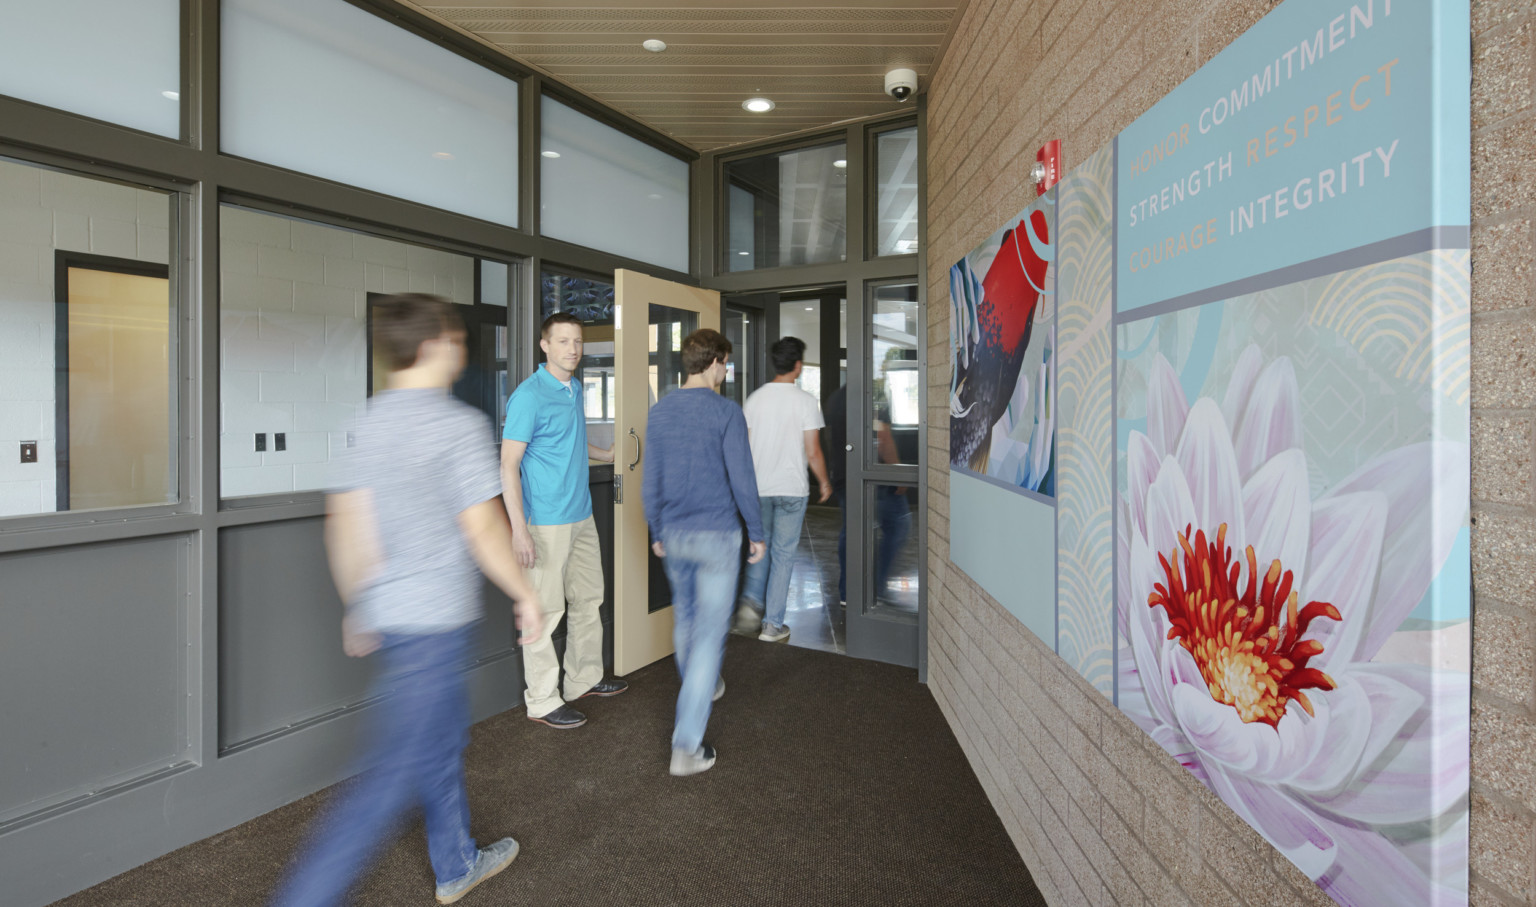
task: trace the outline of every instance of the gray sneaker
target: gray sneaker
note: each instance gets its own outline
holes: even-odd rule
[[[738,604],[733,623],[732,632],[738,635],[751,637],[759,634],[762,625],[763,611],[746,599],[741,599]]]
[[[775,642],[784,642],[788,640],[790,636],[790,630],[787,626],[781,625],[776,625],[768,622],[764,622],[760,633],[758,639],[762,641]]]
[[[685,750],[673,749],[670,766],[670,774],[674,776],[687,776],[697,774],[708,770],[716,762],[716,752],[712,745],[706,742],[695,752],[689,752]]]
[[[507,837],[479,850],[475,863],[471,870],[463,876],[450,882],[436,886],[436,899],[441,904],[450,904],[456,902],[480,883],[505,869],[518,856],[519,844],[513,838]]]

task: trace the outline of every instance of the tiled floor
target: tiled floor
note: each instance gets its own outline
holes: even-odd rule
[[[844,613],[837,596],[838,576],[837,541],[841,518],[840,511],[836,506],[812,505],[807,510],[790,585],[785,620],[791,631],[790,645],[846,655],[846,637]]]
[[[807,511],[790,583],[786,612],[786,622],[791,631],[789,645],[842,654],[847,652],[846,609],[839,602],[837,544],[841,513],[837,506],[811,505]],[[879,608],[916,613],[918,605],[918,545],[908,528],[902,532],[902,541],[878,596]]]

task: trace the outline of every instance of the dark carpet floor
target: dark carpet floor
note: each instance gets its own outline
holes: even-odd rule
[[[926,688],[909,669],[732,637],[724,670],[727,694],[715,707],[708,736],[718,746],[719,762],[704,775],[675,779],[666,772],[677,679],[671,658],[631,675],[632,690],[614,699],[583,701],[589,724],[564,733],[535,725],[518,708],[476,725],[466,758],[473,831],[482,844],[510,833],[523,845],[516,863],[466,896],[464,905],[625,905],[1041,905],[1045,904]],[[328,792],[321,792],[171,854],[61,901],[59,905],[247,905],[264,903]],[[431,905],[434,883],[418,821],[396,840],[354,891],[354,904]]]

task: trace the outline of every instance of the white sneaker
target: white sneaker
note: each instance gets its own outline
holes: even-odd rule
[[[441,904],[450,904],[456,902],[480,883],[502,871],[515,859],[519,851],[519,843],[509,836],[478,851],[475,864],[466,875],[445,884],[439,884],[436,888],[436,899]]]
[[[708,743],[703,743],[697,751],[691,753],[685,750],[673,749],[669,771],[671,775],[679,777],[697,774],[708,770],[716,762],[716,750]]]
[[[717,702],[722,698],[725,692],[725,684],[722,676],[717,679],[717,684],[711,700]]]
[[[758,637],[759,641],[778,642],[783,642],[788,640],[790,636],[790,629],[786,626],[764,622],[760,633]]]

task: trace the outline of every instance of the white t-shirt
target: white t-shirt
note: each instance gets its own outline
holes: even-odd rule
[[[809,492],[804,432],[822,429],[824,422],[815,397],[791,383],[770,382],[752,393],[743,406],[748,429],[759,496],[806,497]]]

